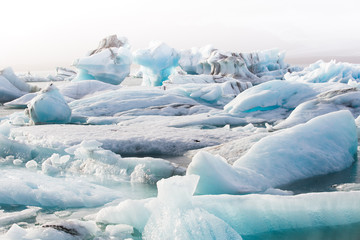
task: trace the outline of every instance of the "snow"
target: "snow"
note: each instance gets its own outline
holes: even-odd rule
[[[66,102],[64,98],[58,90],[53,84],[49,84],[48,87],[39,92],[37,96],[33,98],[29,104],[28,103],[28,108],[27,113],[31,120],[34,124],[57,123],[66,123],[70,121],[71,115],[71,110]]]
[[[356,158],[357,150],[357,139],[355,122],[350,112],[346,111],[340,111],[321,116],[313,119],[306,123],[282,131],[263,138],[253,145],[247,153],[234,162],[233,166],[227,164],[227,161],[218,156],[214,156],[205,152],[200,152],[195,155],[187,170],[187,174],[195,174],[200,176],[197,192],[201,194],[242,193],[263,191],[268,188],[281,186],[297,180],[338,171],[342,170],[350,166]]]
[[[173,73],[178,63],[180,57],[176,50],[170,47],[166,44],[161,42],[151,42],[148,49],[139,49],[133,53],[134,61],[137,64],[141,65],[141,70],[143,74],[143,79],[142,86],[161,86],[163,81],[167,80],[169,76]]]

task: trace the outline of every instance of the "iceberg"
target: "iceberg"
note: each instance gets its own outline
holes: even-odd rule
[[[158,42],[151,42],[148,49],[142,49],[138,50],[133,53],[134,62],[140,65],[143,73],[143,79],[142,86],[161,86],[163,81],[167,80],[170,75],[175,72],[175,67],[178,66],[178,62],[180,57],[176,50],[170,47],[164,43]]]
[[[246,90],[241,93],[233,100],[224,106],[224,111],[232,115],[240,117],[259,116],[263,115],[264,119],[267,113],[270,116],[266,118],[278,120],[281,117],[286,117],[296,106],[305,101],[315,97],[319,93],[310,86],[309,84],[303,83],[279,80],[273,80],[253,87]]]
[[[215,49],[210,46],[208,46],[197,50],[197,49],[186,50],[181,52],[181,57],[179,61],[180,65],[184,71],[188,72],[188,74],[209,74],[214,75],[234,77],[234,78],[249,81],[254,85],[271,80],[278,79],[284,79],[284,75],[288,72],[297,71],[301,69],[297,67],[290,67],[290,65],[284,63],[285,53],[274,49],[249,53],[239,53],[227,52]]]
[[[284,77],[286,80],[291,81],[314,83],[335,82],[348,83],[353,81],[358,83],[360,80],[360,64],[354,64],[339,62],[333,60],[329,62],[325,62],[320,60],[305,68],[301,71],[291,73],[287,73]]]
[[[28,105],[28,107],[26,110],[27,115],[30,117],[32,123],[37,124],[62,123],[68,123],[71,118],[71,110],[66,102],[64,98],[59,92],[57,88],[51,82],[48,87],[44,89],[34,98],[31,101]]]
[[[225,160],[218,156],[214,156],[205,152],[200,152],[195,155],[187,170],[187,174],[192,174],[199,175],[200,179],[197,190],[198,194],[215,194],[228,193],[232,194],[264,191],[269,188],[278,187],[292,182],[301,179],[309,178],[318,175],[322,175],[342,170],[350,166],[356,158],[357,150],[357,138],[355,120],[349,111],[339,111],[317,117],[303,124],[284,130],[263,138],[253,145],[247,153],[234,162],[233,166],[229,165]]]
[[[329,228],[334,227],[338,228],[342,225],[360,223],[360,209],[358,205],[360,191],[346,192],[313,193],[291,196],[260,194],[238,195],[214,195],[192,196],[196,187],[198,178],[195,174],[182,177],[177,176],[157,182],[158,194],[157,198],[151,198],[140,200],[128,200],[121,202],[116,206],[103,207],[96,215],[96,222],[108,224],[123,224],[132,226],[142,233],[143,237],[150,239],[174,239],[178,237],[182,239],[236,239],[258,237],[265,233],[275,233],[305,229],[315,229],[321,227]]]
[[[179,54],[180,54],[179,65],[187,74],[210,74],[211,72],[211,66],[207,61],[207,60],[210,56],[212,52],[216,50],[212,45],[208,45],[203,47],[199,48],[194,47],[194,48],[183,50],[181,50]]]
[[[283,121],[279,123],[272,128],[279,129],[291,127],[297,125],[297,124],[306,122],[311,119],[324,114],[341,110],[349,110],[353,115],[355,117],[359,116],[360,112],[360,92],[356,88],[348,87],[347,88],[327,91],[316,96],[316,98],[305,102],[296,107],[290,115]]]
[[[132,62],[132,56],[126,38],[118,39],[116,35],[112,35],[102,40],[99,45],[98,49],[95,50],[89,53],[89,55],[82,58],[76,60],[73,64],[79,71],[77,75],[72,81],[93,80],[97,80],[102,81],[106,83],[117,85],[121,83],[130,73],[130,66]]]

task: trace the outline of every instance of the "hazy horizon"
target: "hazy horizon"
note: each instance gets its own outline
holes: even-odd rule
[[[159,0],[151,1],[117,1],[113,0],[95,1],[77,1],[13,0],[3,2],[4,11],[0,17],[3,32],[0,42],[0,69],[10,66],[17,71],[50,70],[58,66],[70,66],[74,60],[83,56],[89,51],[97,47],[99,41],[106,36],[114,34],[127,37],[134,50],[147,47],[149,42],[155,40],[162,41],[177,49],[183,49],[211,44],[218,49],[236,52],[248,52],[276,48],[286,51],[286,61],[293,64],[308,64],[319,59],[345,61],[360,63],[360,35],[356,30],[358,2],[354,0],[334,1],[314,1],[307,0],[295,3],[283,0],[268,1],[260,0],[221,1],[193,1],[185,0],[180,2]]]

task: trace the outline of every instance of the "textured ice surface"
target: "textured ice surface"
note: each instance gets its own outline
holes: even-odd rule
[[[64,97],[67,102],[68,102],[90,96],[94,94],[98,94],[102,91],[106,91],[115,90],[121,87],[117,85],[108,84],[100,81],[94,80],[84,80],[77,82],[69,82],[65,84],[58,86],[59,91]],[[3,104],[8,107],[15,108],[26,108],[27,104],[38,94],[36,93],[29,93],[25,95],[10,102]]]
[[[21,79],[16,76],[11,68],[6,68],[0,71],[0,103],[4,103],[15,99],[31,91],[37,91],[36,87],[32,87]]]
[[[185,177],[175,177],[158,182],[158,198],[125,201],[116,206],[106,207],[99,211],[96,217],[97,222],[117,224],[126,224],[134,227],[150,239],[173,239],[177,236],[187,239],[196,236],[194,239],[240,239],[240,235],[244,237],[266,232],[275,232],[285,230],[293,230],[306,228],[327,227],[356,223],[360,222],[360,210],[358,203],[360,192],[356,191],[350,192],[314,193],[293,196],[263,195],[256,194],[239,196],[233,195],[191,196],[196,186],[197,178],[193,174]],[[140,218],[138,213],[143,213]]]
[[[154,183],[163,178],[167,178],[174,175],[184,174],[185,170],[165,160],[157,158],[124,158],[108,150],[101,149],[101,143],[94,140],[90,141],[84,141],[80,144],[67,149],[65,151],[74,156],[71,160],[69,155],[60,157],[58,154],[54,154],[51,158],[47,159],[42,165],[42,171],[47,174],[52,175],[66,175],[70,174],[75,175],[82,175],[94,178],[96,182],[102,182],[107,183],[128,181],[146,183]]]
[[[123,88],[113,91],[74,101],[69,104],[72,110],[73,114],[84,116],[102,116],[125,115],[185,115],[200,112],[208,111],[208,107],[202,106],[194,100],[188,97],[170,91],[166,91],[158,88],[142,87],[126,87],[128,88]]]
[[[79,178],[56,178],[23,169],[2,168],[0,171],[0,204],[15,204],[35,206],[52,207],[66,208],[71,207],[92,207],[102,205],[115,199],[121,197],[120,193],[114,191],[110,189],[84,181]]]
[[[180,57],[176,50],[170,47],[164,43],[158,42],[151,42],[148,49],[142,49],[138,50],[133,53],[134,62],[141,65],[141,70],[143,73],[143,80],[142,85],[147,86],[161,86],[163,81],[168,79],[168,78],[174,71],[176,66],[178,66],[178,62]]]
[[[207,61],[207,60],[210,56],[212,52],[216,50],[213,46],[209,45],[199,48],[194,47],[194,48],[183,50],[180,51],[180,55],[179,64],[182,69],[189,74],[210,74],[211,72],[211,66]]]
[[[186,151],[192,149],[201,148],[207,146],[217,145],[223,142],[236,138],[238,134],[222,128],[201,130],[202,129],[191,129],[170,127],[166,126],[174,119],[172,117],[168,118],[152,118],[149,116],[145,116],[127,121],[122,121],[120,125],[83,126],[79,125],[43,125],[27,127],[23,127],[11,129],[11,138],[22,143],[52,148],[63,149],[80,143],[84,140],[97,140],[103,144],[103,148],[123,155],[132,156],[136,155],[151,156],[162,154],[167,155],[181,155]],[[149,127],[149,121],[153,122],[153,126]],[[158,119],[159,122],[153,121]]]
[[[320,60],[303,69],[303,70],[298,72],[288,73],[285,75],[285,79],[290,81],[307,82],[317,83],[328,82],[336,82],[347,83],[353,81],[359,82],[360,76],[360,64],[354,64],[339,62],[338,63],[334,60],[329,62],[325,62]]]
[[[54,222],[50,222],[41,226],[36,226],[31,228],[25,229],[15,224],[11,227],[7,233],[0,237],[6,240],[26,240],[30,239],[53,240],[69,240],[86,239],[90,239],[94,237],[99,230],[95,223],[91,221],[67,220],[68,221]]]
[[[351,111],[354,117],[359,116],[360,112],[360,92],[355,88],[348,87],[348,88],[333,90],[322,93],[317,95],[315,99],[304,102],[297,106],[287,119],[274,126],[274,129],[279,129],[294,126],[300,123],[303,123],[313,118],[324,114],[341,110],[347,110]]]
[[[292,68],[287,64],[284,63],[284,52],[280,52],[275,49],[250,53],[235,53],[222,51],[215,49],[209,46],[199,49],[184,50],[181,52],[180,65],[188,74],[207,74],[225,76],[229,76],[250,81],[254,84],[258,84],[270,80],[279,79],[283,79],[284,74],[288,72],[288,71],[299,70],[298,68]]]
[[[24,210],[17,212],[6,212],[3,210],[0,211],[0,227],[3,226],[18,222],[22,222],[28,219],[36,217],[37,213],[40,209],[39,207],[31,207]]]
[[[268,188],[284,185],[293,181],[342,170],[350,166],[354,161],[357,151],[357,139],[355,122],[350,112],[346,111],[340,111],[321,116],[313,119],[306,123],[290,128],[267,137],[263,138],[252,146],[250,150],[233,164],[233,167],[227,164],[225,160],[205,152],[199,152],[193,159],[187,170],[187,174],[195,174],[200,176],[197,192],[203,194],[211,193],[212,194],[249,192],[262,191]]]
[[[246,117],[248,113],[270,111],[270,110],[279,109],[285,112],[293,109],[301,103],[313,97],[318,93],[305,83],[289,82],[290,81],[273,80],[256,86],[244,91],[224,107],[224,110],[230,114],[242,117]]]
[[[71,110],[66,102],[64,98],[58,90],[53,84],[49,84],[49,86],[38,93],[38,95],[34,98],[31,101],[28,105],[27,113],[34,124],[59,123],[66,123],[70,121],[71,115]]]
[[[130,66],[132,62],[132,56],[127,41],[123,42],[115,36],[110,36],[102,40],[99,45],[99,48],[91,52],[89,56],[86,56],[75,61],[73,65],[80,70],[77,75],[73,80],[74,81],[89,80],[94,79],[105,82],[111,84],[119,84],[129,75],[130,71]]]

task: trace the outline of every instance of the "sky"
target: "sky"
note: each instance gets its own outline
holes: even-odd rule
[[[127,37],[134,50],[147,47],[151,40],[162,41],[177,49],[183,49],[211,44],[218,49],[235,52],[247,52],[275,48],[286,51],[286,60],[291,63],[308,64],[319,59],[346,61],[360,63],[360,38],[358,10],[360,6],[360,2],[356,0],[327,1],[323,0],[304,0],[300,1],[286,0],[180,0],[74,0],[2,0],[0,19],[0,69],[10,66],[16,71],[51,70],[58,66],[69,67],[74,60],[83,56],[90,50],[95,49],[102,38],[114,34]]]

